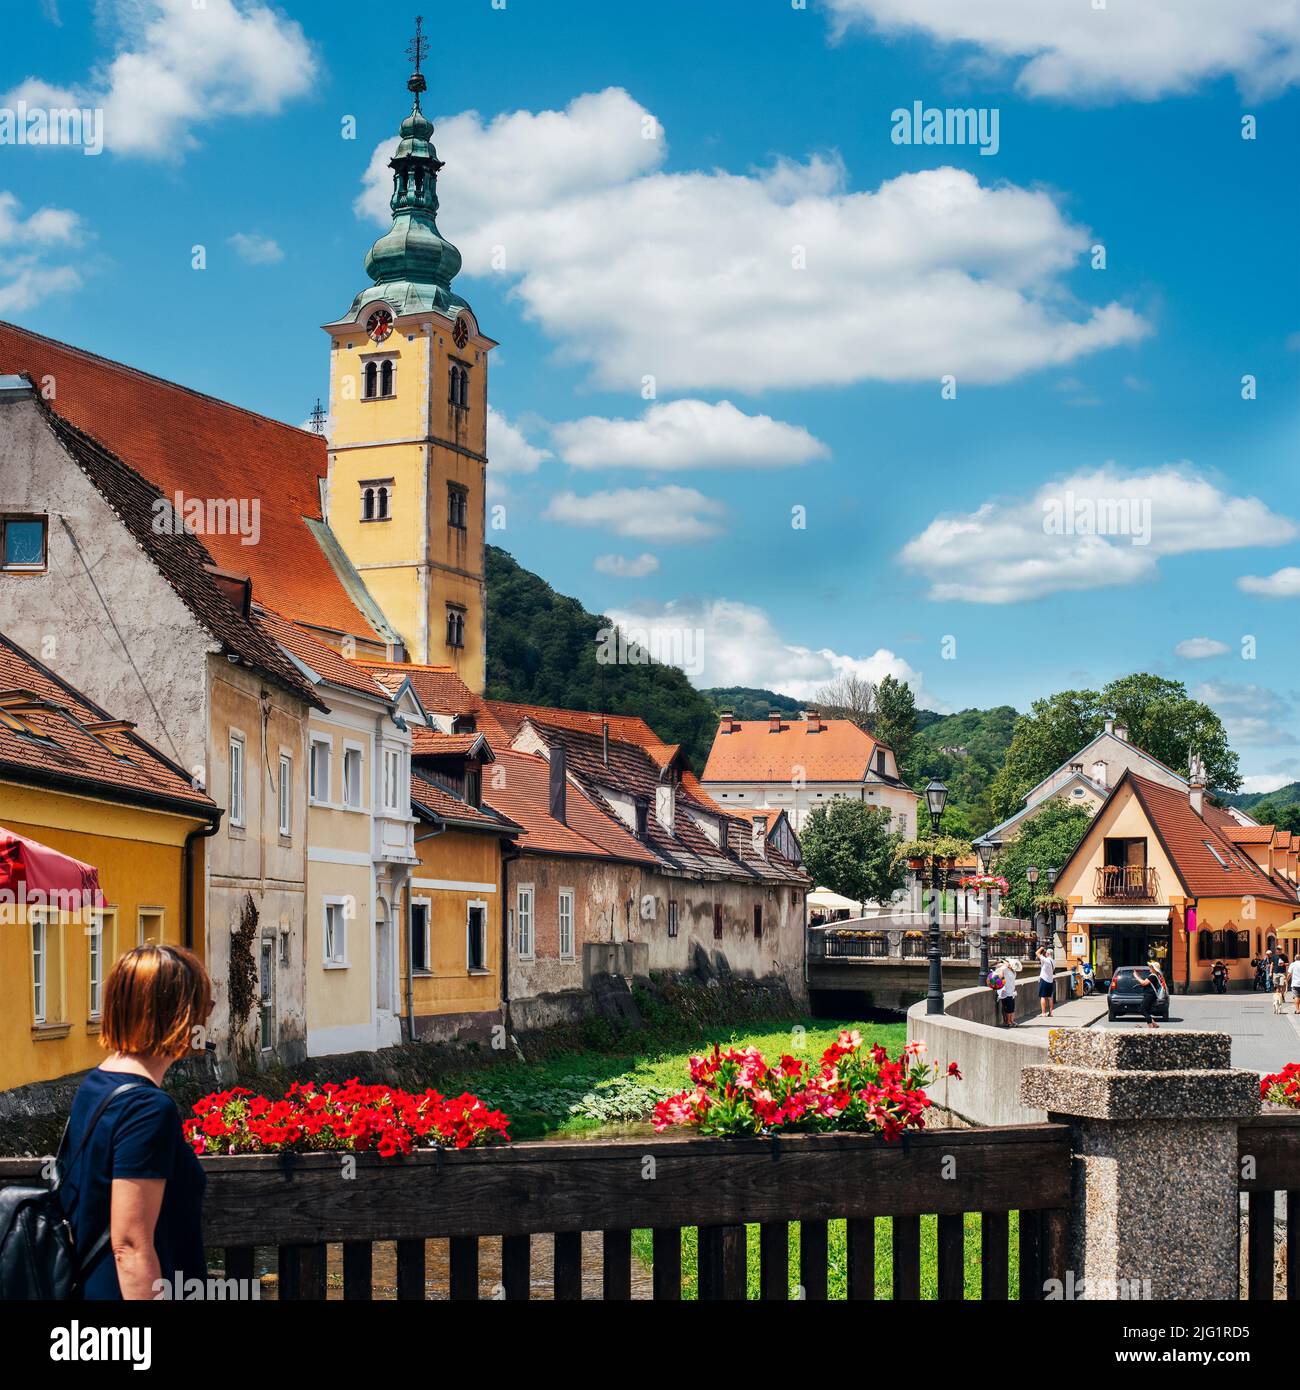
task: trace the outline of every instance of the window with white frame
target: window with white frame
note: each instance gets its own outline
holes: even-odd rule
[[[417,898],[412,900],[410,910],[410,955],[412,972],[418,974],[431,974],[430,907],[429,900]]]
[[[33,1018],[36,1024],[46,1023],[48,1000],[48,926],[44,917],[38,914],[30,914],[33,998]]]
[[[363,755],[361,747],[345,746],[343,754],[343,795],[345,805],[351,809],[361,809],[363,802],[362,792],[363,782]]]
[[[88,1016],[94,1020],[102,1014],[103,988],[106,954],[111,955],[114,920],[113,914],[105,909],[92,912],[87,930],[88,956]]]
[[[229,818],[231,825],[242,828],[245,824],[245,747],[243,735],[231,733],[229,741],[229,771],[230,775]]]
[[[562,887],[559,891],[558,900],[559,951],[561,959],[572,959],[575,954],[574,911],[574,890]]]
[[[487,971],[487,905],[485,901],[477,900],[467,903],[467,967],[470,972],[482,973]]]
[[[403,773],[402,750],[389,748],[384,750],[383,779],[383,805],[386,812],[399,813],[403,810],[402,801]]]
[[[535,946],[533,905],[534,899],[533,885],[519,887],[517,891],[516,908],[517,950],[520,957],[526,959],[533,959]]]
[[[323,962],[326,967],[336,968],[347,965],[347,923],[346,898],[327,898],[324,904],[323,929]]]
[[[313,802],[328,804],[330,800],[331,761],[332,745],[330,739],[313,737],[310,752],[309,781],[309,795]]]
[[[290,836],[292,828],[292,755],[282,753],[279,758],[278,789],[278,834],[284,837]]]

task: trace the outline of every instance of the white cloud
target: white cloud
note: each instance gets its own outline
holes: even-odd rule
[[[39,105],[77,105],[103,108],[105,145],[118,154],[175,159],[198,144],[192,132],[197,125],[222,117],[277,113],[287,101],[305,95],[316,75],[316,60],[300,26],[257,0],[210,0],[198,7],[190,0],[114,0],[106,7],[121,31],[116,54],[75,91],[53,88],[40,77],[29,77],[3,99],[10,105],[20,96]]]
[[[1085,100],[1125,97],[1146,100],[1191,91],[1201,83],[1229,73],[1250,100],[1272,95],[1300,78],[1300,4],[1295,0],[1255,0],[1248,6],[1225,5],[1221,0],[1113,0],[1103,8],[1080,0],[852,0],[828,0],[840,29],[856,23],[870,24],[886,35],[920,31],[941,42],[978,46],[985,55],[1020,64],[1016,85],[1029,96]]]
[[[1229,645],[1219,640],[1206,637],[1193,637],[1179,642],[1174,649],[1176,655],[1184,659],[1199,660],[1227,655],[1232,650]]]
[[[647,648],[653,652],[691,651],[698,659],[690,674],[699,687],[740,685],[767,688],[802,699],[814,697],[820,689],[838,677],[852,673],[876,683],[888,674],[910,683],[918,706],[942,711],[948,708],[925,691],[922,675],[892,651],[882,647],[867,656],[854,657],[827,648],[813,649],[784,640],[765,609],[735,600],[722,598],[671,602],[657,608],[610,611],[607,615],[623,630],[648,635]]]
[[[1222,719],[1230,743],[1242,746],[1271,746],[1296,743],[1296,735],[1283,726],[1292,716],[1290,704],[1276,692],[1256,684],[1222,681],[1201,683],[1193,692],[1195,698],[1209,704]]]
[[[489,405],[486,432],[490,474],[525,474],[535,472],[542,463],[554,457],[550,450],[532,444],[521,429],[498,410]]]
[[[1293,762],[1288,765],[1288,771],[1272,772],[1243,776],[1240,791],[1247,793],[1269,793],[1300,779],[1300,765]]]
[[[54,263],[61,252],[87,237],[77,213],[65,209],[42,207],[23,218],[18,197],[7,191],[0,191],[0,314],[18,314],[33,308],[45,297],[77,288],[82,278],[74,266]]]
[[[1282,567],[1268,576],[1242,576],[1237,581],[1237,585],[1242,591],[1271,598],[1283,598],[1300,596],[1300,567]]]
[[[748,415],[726,400],[714,404],[687,399],[650,406],[638,419],[613,419],[591,416],[553,426],[552,434],[564,462],[578,468],[640,468],[665,471],[718,467],[765,467],[798,464],[830,456],[827,446],[802,427],[778,421],[767,415]]]
[[[1032,497],[989,500],[972,512],[938,517],[900,551],[901,562],[930,580],[930,598],[1000,604],[1039,597],[1056,592],[1126,585],[1154,577],[1161,556],[1284,543],[1297,535],[1296,525],[1255,498],[1227,495],[1185,462],[1144,474],[1123,475],[1112,465],[1043,485]]]
[[[618,535],[668,542],[681,542],[708,538],[722,531],[717,519],[725,515],[725,505],[693,489],[673,485],[656,488],[621,489],[597,492],[581,498],[570,490],[555,495],[543,514],[545,518],[576,526],[601,528]]]
[[[242,260],[253,265],[265,265],[276,264],[284,259],[284,251],[274,239],[255,233],[245,233],[239,232],[232,235],[228,240]]]
[[[841,160],[823,154],[737,175],[724,170],[663,173],[665,142],[653,116],[620,89],[577,98],[564,112],[503,114],[486,126],[474,111],[439,122],[437,145],[448,166],[440,176],[441,227],[462,251],[467,273],[511,280],[528,317],[560,344],[561,359],[585,364],[601,386],[641,389],[644,377],[655,377],[659,390],[757,390],[872,381],[935,381],[948,372],[971,384],[1002,382],[1042,366],[1060,367],[1104,348],[1136,342],[1151,330],[1142,316],[1116,302],[1093,307],[1074,303],[1063,282],[1093,241],[1089,229],[1067,220],[1049,192],[1002,183],[986,187],[963,169],[941,168],[899,175],[870,192],[848,192]],[[357,208],[385,225],[388,220],[390,140],[375,152]]]
[[[660,570],[660,562],[657,556],[648,552],[632,558],[618,554],[604,554],[596,557],[592,565],[596,571],[611,577],[622,578],[643,578]]]

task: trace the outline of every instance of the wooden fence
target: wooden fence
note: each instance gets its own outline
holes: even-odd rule
[[[426,1240],[448,1238],[450,1298],[470,1300],[480,1297],[479,1238],[501,1236],[502,1290],[506,1299],[529,1298],[534,1235],[554,1237],[553,1288],[557,1300],[582,1297],[583,1232],[603,1231],[601,1281],[604,1299],[627,1299],[632,1285],[632,1231],[651,1230],[653,1298],[682,1298],[682,1228],[697,1228],[698,1297],[713,1300],[745,1298],[747,1285],[747,1224],[759,1223],[759,1293],[763,1299],[786,1299],[789,1291],[790,1221],[799,1223],[799,1281],[808,1300],[828,1297],[828,1222],[845,1219],[847,1295],[856,1300],[875,1298],[876,1217],[892,1217],[892,1288],[897,1299],[921,1298],[923,1215],[937,1215],[937,1295],[944,1300],[964,1297],[966,1213],[980,1214],[980,1297],[1006,1300],[1014,1272],[1022,1299],[1041,1298],[1044,1279],[1064,1277],[1071,1162],[1069,1127],[1047,1124],[1010,1128],[918,1132],[893,1145],[864,1135],[826,1135],[727,1141],[689,1138],[521,1143],[489,1150],[432,1152],[392,1161],[359,1155],[354,1176],[346,1176],[343,1153],[203,1159],[209,1179],[205,1204],[205,1238],[224,1252],[225,1278],[254,1279],[256,1250],[274,1246],[282,1299],[324,1299],[329,1244],[342,1244],[342,1297],[361,1301],[372,1297],[373,1243],[395,1241],[397,1298],[426,1298]],[[0,1183],[31,1179],[31,1160],[0,1160]],[[1009,1213],[1019,1212],[1016,1249],[1009,1239]]]

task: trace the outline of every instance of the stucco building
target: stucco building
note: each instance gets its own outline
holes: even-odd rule
[[[915,836],[918,795],[901,780],[894,752],[848,719],[824,719],[814,711],[804,711],[797,720],[773,712],[767,720],[739,720],[723,712],[701,780],[704,789],[725,809],[739,813],[762,808],[785,812],[796,834],[801,831],[815,807],[849,797],[889,811],[892,827],[908,838]]]

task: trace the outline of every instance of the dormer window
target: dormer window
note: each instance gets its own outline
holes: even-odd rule
[[[452,406],[459,409],[469,409],[469,376],[467,367],[454,361],[449,367],[449,400]]]
[[[395,396],[395,364],[392,358],[371,358],[366,361],[363,371],[363,398],[367,400],[389,398]]]
[[[369,480],[361,484],[361,519],[364,522],[391,520],[391,503],[393,480],[387,480]]]
[[[468,804],[476,809],[480,809],[482,804],[481,793],[482,780],[480,767],[467,768],[465,779],[465,799]]]
[[[638,797],[635,801],[635,832],[638,838],[645,838],[648,830],[648,821],[649,803],[646,797]]]

